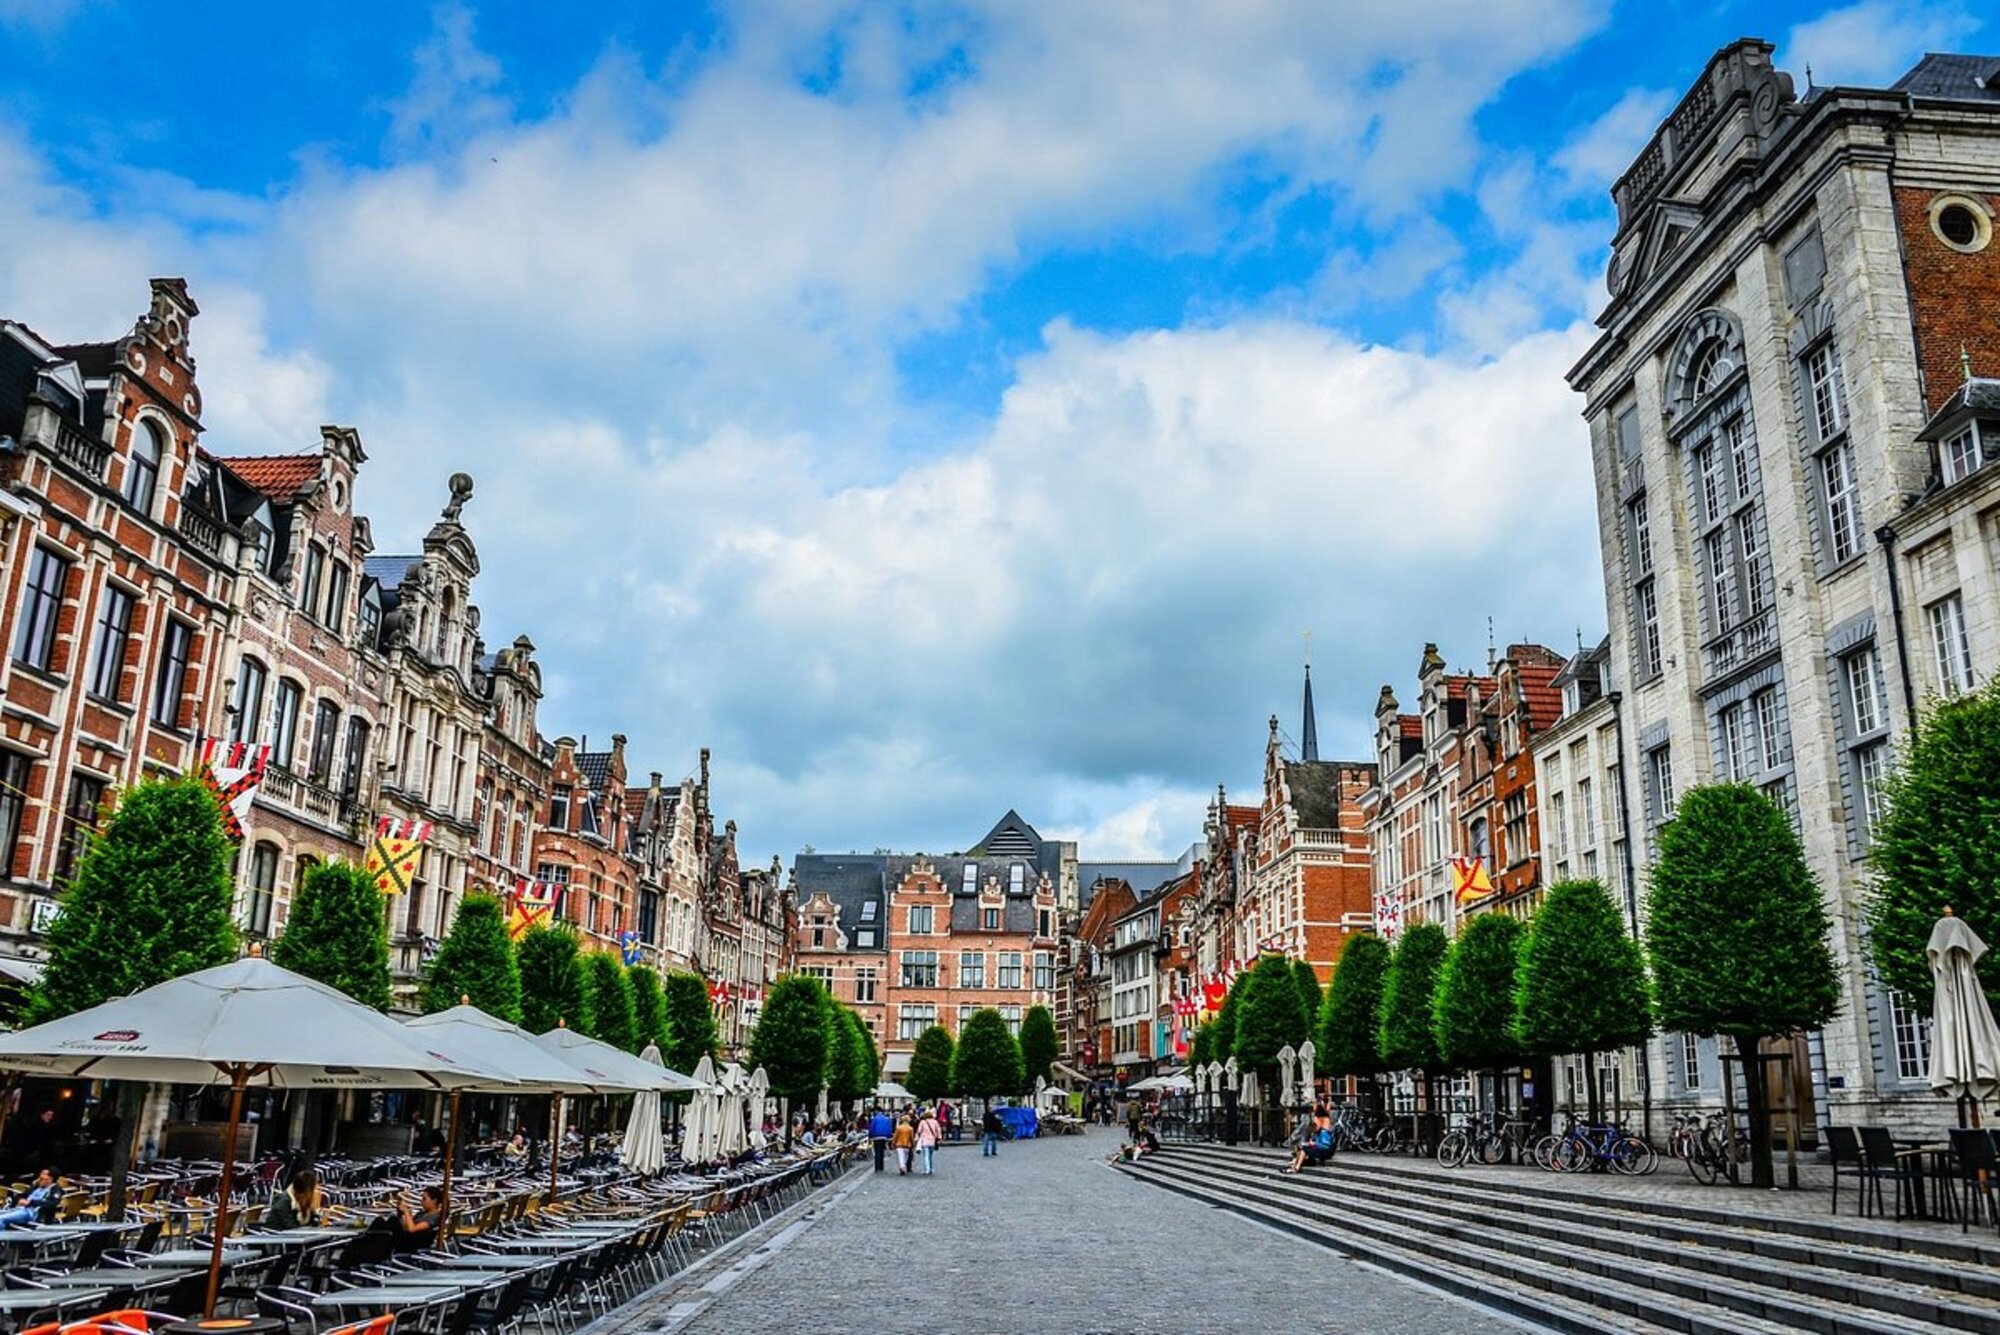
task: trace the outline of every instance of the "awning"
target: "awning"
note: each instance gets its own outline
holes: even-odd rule
[[[1087,1086],[1092,1083],[1092,1078],[1063,1062],[1056,1061],[1051,1063],[1051,1069],[1054,1074],[1061,1079],[1075,1084]]]
[[[893,1051],[885,1054],[880,1073],[885,1077],[904,1075],[909,1072],[911,1061],[911,1052]]]
[[[25,985],[33,985],[39,981],[45,966],[42,961],[0,956],[0,979],[8,980]]]

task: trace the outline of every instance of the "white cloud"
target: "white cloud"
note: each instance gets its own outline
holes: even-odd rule
[[[1565,144],[1551,159],[1577,192],[1605,192],[1629,168],[1673,105],[1676,94],[1666,89],[1629,89],[1611,108]]]
[[[1814,82],[1822,86],[1840,85],[1883,86],[1900,76],[1926,51],[1950,50],[1981,23],[1966,6],[1956,3],[1914,3],[1909,0],[1863,0],[1793,27],[1781,45],[1778,63],[1802,82],[1809,66]]]

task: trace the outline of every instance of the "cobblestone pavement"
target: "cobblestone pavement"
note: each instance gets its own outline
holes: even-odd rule
[[[817,1220],[785,1228],[783,1237],[698,1290],[669,1290],[617,1315],[609,1335],[713,1335],[756,1330],[840,1332],[1105,1332],[1372,1332],[1378,1335],[1455,1335],[1517,1328],[1501,1318],[1241,1218],[1128,1178],[1104,1163],[1119,1141],[1114,1132],[1008,1144],[995,1159],[958,1147],[939,1154],[934,1177],[877,1175],[861,1164],[814,1206]]]

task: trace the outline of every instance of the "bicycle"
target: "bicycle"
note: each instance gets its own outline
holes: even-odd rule
[[[1511,1118],[1487,1130],[1477,1141],[1474,1152],[1482,1164],[1489,1166],[1505,1163],[1527,1163],[1534,1147],[1527,1137],[1533,1126],[1527,1119]]]
[[[1713,1185],[1726,1171],[1734,1181],[1737,1176],[1737,1166],[1747,1158],[1746,1146],[1739,1137],[1737,1155],[1732,1159],[1728,1139],[1724,1132],[1723,1113],[1713,1112],[1704,1119],[1695,1118],[1697,1125],[1686,1157],[1691,1175],[1704,1185]]]
[[[1463,1166],[1472,1156],[1475,1146],[1475,1136],[1467,1127],[1467,1119],[1460,1115],[1440,1139],[1435,1156],[1442,1167],[1455,1168]]]
[[[1625,1175],[1645,1175],[1657,1169],[1658,1155],[1651,1145],[1619,1125],[1578,1123],[1572,1126],[1553,1153],[1553,1162],[1560,1171],[1575,1173],[1594,1167],[1603,1166]]]

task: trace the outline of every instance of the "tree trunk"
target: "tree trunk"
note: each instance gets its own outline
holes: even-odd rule
[[[1601,1109],[1599,1071],[1595,1052],[1586,1052],[1585,1055],[1588,1119],[1593,1124],[1599,1124],[1601,1120],[1600,1113]]]
[[[1765,1074],[1760,1057],[1762,1037],[1740,1035],[1735,1038],[1738,1050],[1743,1056],[1745,1099],[1748,1113],[1752,1176],[1752,1186],[1767,1189],[1774,1187],[1774,1176]]]
[[[109,1171],[110,1180],[106,1218],[117,1223],[124,1220],[129,1171],[135,1147],[144,1133],[141,1117],[147,1087],[139,1082],[121,1080],[117,1085],[117,1112],[119,1131],[113,1143]]]

